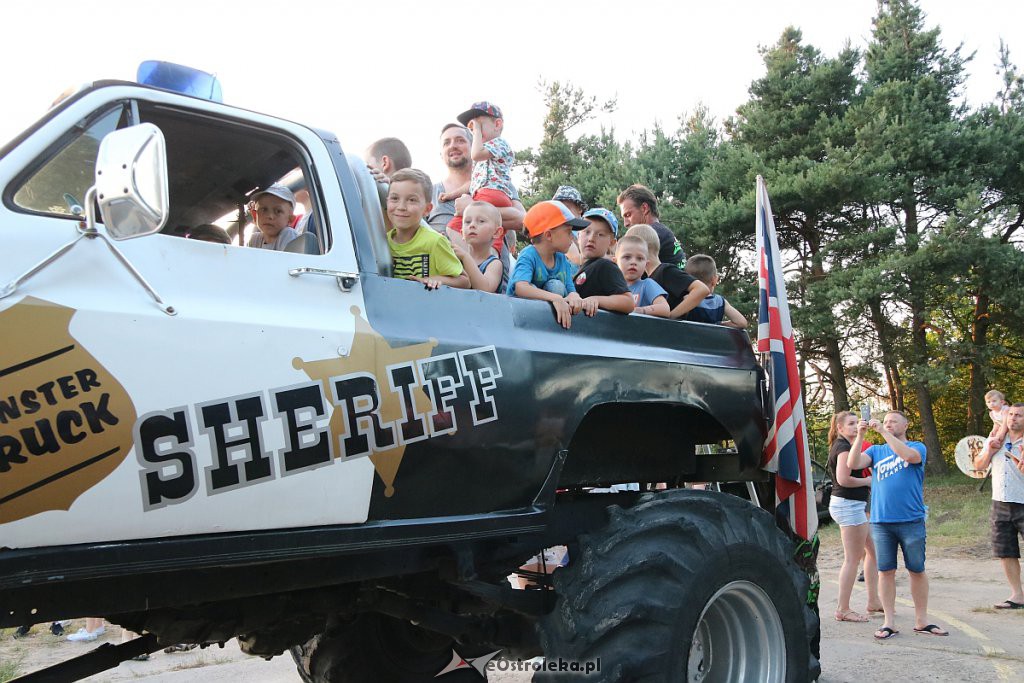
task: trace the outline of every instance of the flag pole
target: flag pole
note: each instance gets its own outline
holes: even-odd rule
[[[817,561],[820,544],[817,532],[818,521],[814,493],[802,390],[796,358],[794,332],[790,316],[779,246],[765,181],[760,174],[755,179],[756,205],[755,225],[758,268],[759,308],[757,345],[759,352],[767,355],[766,369],[769,379],[773,421],[769,424],[761,468],[771,472],[774,485],[777,523],[795,542],[794,560],[809,578],[808,594],[804,597],[809,607],[817,613],[820,584]],[[816,657],[820,652],[820,632],[811,643]]]

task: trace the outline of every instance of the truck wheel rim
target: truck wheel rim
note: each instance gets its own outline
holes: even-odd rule
[[[734,581],[719,589],[708,601],[703,610],[692,639],[687,666],[687,682],[786,681],[786,645],[782,623],[772,600],[760,587],[748,581]]]

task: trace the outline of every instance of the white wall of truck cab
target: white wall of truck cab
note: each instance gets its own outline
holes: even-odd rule
[[[291,269],[304,267],[353,272],[358,270],[342,194],[327,147],[312,130],[270,117],[149,89],[121,85],[97,89],[76,100],[0,160],[0,185],[7,200],[0,208],[0,238],[6,249],[0,264],[0,287],[78,236],[76,219],[26,212],[9,200],[25,169],[92,112],[114,101],[136,99],[214,120],[218,125],[288,136],[318,174],[319,204],[331,207],[332,250],[320,256],[219,245],[160,234],[118,242],[117,247],[177,314],[165,315],[100,239],[84,239],[0,302],[0,324],[6,341],[0,355],[0,502],[0,544],[14,548],[204,533],[365,522],[375,468],[367,457],[343,458],[334,448],[330,461],[291,467],[285,461],[290,438],[308,441],[324,430],[334,410],[328,376],[367,371],[366,356],[354,356],[358,318],[366,313],[359,284],[344,293],[332,277],[288,275]],[[202,406],[226,405],[233,419],[222,431],[227,441],[249,437],[239,406],[258,406],[264,414],[257,422],[262,454],[247,453],[242,445],[216,454],[214,429],[203,428]],[[307,428],[301,436],[289,432],[287,417],[275,403],[290,387],[320,385],[326,414],[317,418],[309,409],[293,413]],[[149,461],[140,453],[138,428],[149,415],[183,418],[190,443],[168,437],[153,444]],[[195,486],[186,497],[153,500],[152,482],[181,478],[182,461],[163,456],[175,450],[194,454]]]

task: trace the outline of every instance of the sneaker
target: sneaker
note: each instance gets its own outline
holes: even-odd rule
[[[97,640],[99,636],[105,633],[105,626],[100,626],[99,628],[92,632],[87,631],[84,627],[79,629],[77,632],[67,636],[67,641],[78,642],[89,642]]]
[[[29,632],[32,627],[28,625],[19,626],[13,635],[13,637],[17,639],[26,636]]]
[[[146,653],[142,653],[144,654],[141,654],[131,658],[134,661],[148,661],[150,657],[150,655]]]
[[[60,636],[64,635],[64,625],[61,621],[51,622],[49,629],[52,635],[56,636]]]

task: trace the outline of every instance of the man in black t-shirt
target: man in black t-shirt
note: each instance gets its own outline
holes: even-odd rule
[[[618,196],[617,200],[623,220],[624,227],[643,224],[652,226],[659,238],[658,258],[661,262],[683,268],[687,257],[685,252],[675,234],[666,226],[659,221],[659,213],[656,197],[650,189],[640,184],[633,184]]]
[[[632,312],[634,308],[633,298],[621,272],[615,263],[606,257],[615,245],[618,228],[617,220],[611,212],[602,208],[595,208],[584,213],[583,217],[590,221],[589,225],[579,233],[579,244],[584,261],[573,280],[577,293],[583,298],[583,311],[589,316],[595,315],[598,309],[627,314]]]

